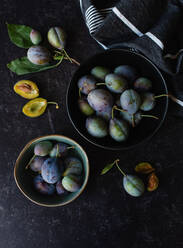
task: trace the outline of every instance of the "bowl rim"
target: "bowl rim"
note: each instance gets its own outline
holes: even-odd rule
[[[114,51],[121,51],[126,52],[130,54],[134,54],[140,57],[146,61],[156,70],[160,77],[164,86],[166,94],[168,95],[168,90],[166,82],[161,72],[153,62],[149,59],[143,55],[137,52],[129,50],[122,48],[111,48],[99,53],[97,53],[90,57],[82,63],[81,63],[79,67],[75,72],[71,79],[67,88],[66,99],[66,103],[67,113],[71,122],[73,126],[80,135],[87,141],[95,146],[106,150],[117,151],[124,151],[129,150],[141,145],[151,139],[157,132],[160,128],[164,122],[167,114],[169,102],[168,96],[166,99],[166,104],[164,112],[161,120],[157,126],[157,128],[153,131],[151,135],[150,135],[146,138],[140,142],[136,144],[126,147],[112,147],[101,145],[91,140],[84,135],[76,126],[73,120],[72,119],[68,105],[69,93],[71,85],[72,85],[73,79],[76,74],[80,69],[82,67],[86,64],[85,63],[97,56],[103,55]]]
[[[14,167],[14,178],[17,186],[23,195],[32,202],[40,206],[49,207],[57,207],[66,205],[70,203],[79,197],[85,189],[88,182],[90,171],[90,167],[88,157],[85,151],[84,150],[77,142],[70,138],[63,135],[55,134],[51,135],[46,135],[40,136],[29,141],[23,148],[19,154],[18,158],[16,160]],[[19,163],[20,160],[25,152],[30,146],[32,143],[42,138],[44,138],[55,137],[53,136],[63,138],[72,142],[81,150],[86,160],[86,168],[87,166],[86,172],[86,176],[84,180],[84,182],[79,193],[71,199],[66,202],[62,203],[49,205],[42,203],[40,203],[32,199],[25,193],[23,189],[20,185],[17,179],[16,173]]]

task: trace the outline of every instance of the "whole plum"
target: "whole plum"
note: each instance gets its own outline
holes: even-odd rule
[[[134,88],[139,91],[143,92],[145,91],[149,91],[152,87],[152,83],[149,79],[144,77],[141,77],[137,79],[134,83]]]
[[[140,109],[144,111],[148,111],[152,110],[155,106],[155,97],[154,99],[155,95],[153,93],[147,92],[141,95],[142,102],[140,106]]]
[[[95,111],[102,112],[106,110],[107,108],[112,107],[113,103],[113,98],[111,94],[106,90],[102,89],[94,89],[96,90],[92,90],[88,95],[87,99],[89,104]]]
[[[44,65],[49,63],[50,59],[50,53],[47,49],[47,48],[40,46],[33,46],[29,48],[27,52],[27,56],[28,60],[34,64],[39,65]]]
[[[141,196],[144,192],[145,188],[143,181],[138,177],[134,175],[125,175],[127,176],[123,177],[123,185],[126,192],[132,196],[137,197]]]
[[[91,75],[95,76],[94,77],[103,81],[105,80],[106,75],[110,73],[110,70],[108,68],[101,66],[98,66],[94,67],[91,71]]]
[[[72,146],[70,146],[67,144],[63,142],[60,142],[56,143],[52,149],[49,154],[51,158],[52,157],[63,157],[67,156],[68,152],[71,147]]]
[[[58,165],[58,160],[55,158],[48,158],[43,164],[41,170],[41,174],[43,178],[44,181],[48,183],[53,184],[60,180],[61,176],[61,166]]]
[[[89,134],[93,136],[98,138],[102,138],[106,136],[107,136],[108,132],[107,124],[106,123],[102,118],[95,116],[91,117],[88,117],[86,120],[86,128]]]
[[[135,90],[131,89],[125,91],[121,94],[120,101],[122,109],[126,110],[129,114],[135,114],[138,110],[139,109],[141,104],[141,100],[140,96]]]
[[[107,121],[109,121],[111,119],[112,115],[112,106],[111,108],[110,106],[106,108],[105,111],[100,112],[98,111],[97,110],[96,115],[102,118]]]
[[[32,30],[30,33],[30,39],[34,45],[38,45],[42,40],[42,38],[40,32],[37,31],[33,29]]]
[[[58,195],[65,195],[67,192],[65,189],[62,184],[62,181],[58,181],[56,184],[56,191]]]
[[[119,142],[126,141],[128,137],[129,133],[129,129],[127,123],[125,121],[115,118],[113,119],[111,119],[109,125],[109,133],[112,138],[116,141]]]
[[[39,193],[47,195],[51,195],[54,194],[55,190],[55,186],[53,184],[49,184],[44,181],[41,175],[39,175],[35,177],[33,183],[35,188]]]
[[[51,45],[56,48],[62,50],[60,49],[64,49],[66,44],[66,34],[64,30],[60,27],[53,27],[49,29],[48,33],[47,37],[48,35],[48,40]]]
[[[40,172],[41,170],[41,168],[43,164],[46,159],[45,157],[39,156],[35,156],[31,163],[30,162],[30,167],[32,171],[36,172]]]
[[[78,100],[78,102],[79,108],[84,115],[89,116],[93,114],[94,112],[94,111],[88,103],[86,99],[82,98]]]
[[[141,121],[143,117],[141,112],[139,111],[134,114],[130,114],[126,111],[127,112],[120,112],[120,114],[123,118],[123,119],[129,123],[130,125],[134,126],[138,125]]]
[[[91,75],[86,75],[82,77],[78,80],[78,87],[80,91],[80,92],[86,95],[88,95],[90,92],[91,91],[95,89],[96,87],[96,79]]]
[[[72,175],[68,175],[68,176],[63,177],[62,182],[63,187],[68,191],[71,192],[75,192],[79,190],[80,189],[80,185],[79,180],[76,176]]]
[[[66,176],[70,174],[79,175],[81,175],[83,170],[82,162],[77,158],[75,157],[67,157],[64,162],[66,170],[64,172],[62,176]]]
[[[133,67],[129,65],[121,65],[117,67],[116,67],[114,71],[114,73],[121,76],[126,78],[129,82],[133,82],[138,76],[138,74],[137,70]]]
[[[37,143],[34,148],[34,154],[38,156],[44,156],[48,155],[51,150],[53,146],[51,142],[49,141],[42,141],[38,143]]]
[[[121,76],[120,76],[116,74],[108,74],[105,78],[105,82],[107,87],[111,92],[116,93],[122,93],[127,87],[127,83],[126,79]]]

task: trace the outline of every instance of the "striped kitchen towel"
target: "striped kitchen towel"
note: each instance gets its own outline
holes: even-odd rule
[[[93,38],[105,49],[109,48],[122,47],[133,49],[143,54],[156,64],[159,68],[170,75],[169,77],[173,80],[175,93],[179,100],[175,98],[173,100],[183,106],[183,94],[183,74],[180,78],[180,74],[183,73],[183,31],[182,27],[183,21],[183,0],[105,0],[79,0],[83,16],[90,33]]]

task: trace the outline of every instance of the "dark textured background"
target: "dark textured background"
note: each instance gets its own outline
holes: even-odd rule
[[[78,2],[73,0],[36,0],[28,1],[1,0],[0,7],[1,24],[0,31],[1,50],[0,55],[0,158],[0,248],[37,248],[41,247],[48,248],[71,248],[75,247],[86,248],[118,248],[122,247],[129,248],[157,248],[183,248],[182,230],[183,226],[183,175],[183,155],[182,151],[183,143],[182,120],[174,117],[169,114],[161,130],[147,143],[134,150],[123,152],[112,152],[101,150],[89,144],[79,136],[73,128],[67,116],[65,102],[67,85],[77,67],[66,62],[56,69],[24,77],[19,77],[9,71],[6,67],[7,62],[25,54],[25,50],[21,49],[10,43],[7,33],[5,22],[13,23],[26,24],[31,26],[45,34],[50,26],[62,25],[68,34],[67,51],[81,62],[101,50],[98,46],[90,37],[81,16]],[[50,209],[38,206],[32,203],[21,194],[15,184],[13,177],[13,169],[15,161],[19,153],[26,143],[33,138],[50,133],[63,134],[73,138],[81,144],[88,154],[91,166],[91,174],[88,186],[82,195],[70,205],[63,207]],[[141,197],[136,199],[129,196],[122,189],[122,179],[117,169],[102,177],[98,174],[106,163],[119,157],[124,170],[129,173],[133,171],[133,167],[140,161],[149,161],[157,167],[160,180],[160,187],[155,193],[146,193]],[[41,92],[41,96],[51,100],[59,101],[60,109],[56,110],[52,105],[44,115],[35,119],[30,119],[21,114],[21,108],[26,101],[13,92],[13,84],[22,78],[26,78],[37,82]]]

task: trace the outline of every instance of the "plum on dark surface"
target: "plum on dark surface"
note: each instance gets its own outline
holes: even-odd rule
[[[91,117],[88,117],[86,120],[86,128],[89,134],[93,136],[98,138],[102,138],[106,136],[107,136],[108,132],[107,124],[106,123],[102,118],[95,116]]]
[[[122,109],[126,110],[129,114],[133,114],[137,112],[140,107],[141,101],[140,95],[134,90],[132,89],[128,89],[130,90],[126,90],[121,94],[120,101]]]
[[[55,190],[55,186],[53,184],[49,184],[44,181],[41,175],[38,175],[34,178],[33,183],[35,188],[39,193],[47,195],[51,195],[54,194]]]
[[[120,142],[127,140],[129,133],[129,129],[127,123],[125,121],[115,118],[110,120],[109,129],[109,133],[110,135],[115,141]]]
[[[82,113],[87,116],[89,116],[93,114],[94,112],[94,111],[90,105],[88,103],[86,99],[82,98],[81,97],[78,101],[79,108]]]
[[[122,93],[127,87],[127,83],[126,79],[121,76],[114,74],[108,74],[105,78],[105,83],[107,87],[111,92],[116,93]]]
[[[65,48],[66,42],[66,34],[64,30],[60,27],[53,27],[51,28],[50,28],[47,35],[49,43],[54,47],[60,50]]]
[[[94,67],[91,71],[91,75],[95,76],[94,77],[103,81],[105,80],[106,75],[110,73],[110,70],[108,68],[101,66],[98,66]]]
[[[41,170],[41,174],[43,178],[44,181],[48,183],[53,184],[57,182],[61,177],[61,166],[58,165],[58,159],[56,158],[48,158],[43,164]]]
[[[66,169],[62,175],[62,176],[66,176],[70,174],[81,175],[83,170],[82,162],[77,158],[75,157],[67,157],[64,162],[65,166]]]
[[[50,53],[46,47],[38,46],[33,46],[29,48],[27,52],[27,56],[28,60],[34,64],[39,65],[44,65],[49,63],[50,59]]]
[[[65,189],[70,192],[75,192],[79,190],[81,186],[80,184],[80,180],[77,176],[73,175],[70,175],[63,177],[62,182],[62,184],[64,188]]]
[[[115,74],[125,77],[129,82],[133,82],[138,76],[138,71],[133,67],[129,65],[121,65],[117,67],[116,67],[114,71]]]
[[[107,90],[101,89],[95,89],[89,93],[87,98],[88,102],[92,108],[96,111],[97,111],[101,112],[106,110],[107,108],[112,107],[113,103],[113,97]]]
[[[29,165],[31,170],[35,172],[37,172],[41,171],[41,168],[43,164],[46,159],[46,157],[39,156],[35,156],[33,160],[31,161],[30,165]]]
[[[90,92],[91,91],[95,89],[96,87],[96,79],[91,75],[86,75],[82,77],[78,80],[78,87],[80,92],[86,95],[88,95]]]
[[[49,141],[42,141],[38,143],[37,143],[34,148],[34,154],[38,156],[44,156],[48,155],[51,150],[53,146],[53,144]]]
[[[150,79],[143,77],[141,77],[137,79],[134,83],[134,89],[139,91],[141,92],[148,91],[152,88],[152,84],[151,80],[148,80]]]

